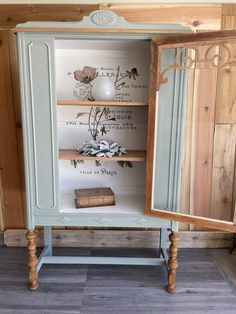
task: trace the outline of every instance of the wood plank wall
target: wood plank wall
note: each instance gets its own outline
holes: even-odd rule
[[[19,86],[17,76],[17,64],[15,38],[10,31],[16,24],[30,20],[77,21],[92,11],[100,8],[112,10],[132,22],[169,23],[177,23],[190,26],[194,31],[200,31],[236,28],[236,5],[115,5],[78,5],[74,4],[62,5],[51,4],[33,5],[0,5],[0,92],[1,96],[0,107],[0,230],[11,228],[23,228],[25,224],[24,209],[24,196],[22,150]],[[200,94],[202,83],[197,72],[190,74],[190,81],[188,97],[189,101],[188,112],[188,122],[185,135],[187,142],[183,172],[182,208],[185,212],[189,211],[194,214],[201,214],[206,211],[213,216],[229,219],[233,215],[235,183],[235,149],[236,127],[236,91],[235,87],[236,73],[236,68],[229,70],[220,70],[214,74],[205,71],[206,78],[212,81],[210,94]],[[203,189],[203,182],[196,177],[199,171],[207,180]],[[198,123],[199,117],[203,117],[206,122],[203,129]],[[194,228],[187,225],[181,225],[182,230],[189,230]],[[194,111],[193,106],[198,100],[198,105]],[[235,53],[235,47],[232,47],[232,53]]]
[[[236,90],[235,86],[236,76],[236,67],[229,68],[218,70],[217,93],[215,115],[215,126],[214,149],[213,155],[212,178],[211,211],[211,215],[217,218],[232,220],[234,214],[235,202],[235,166],[236,162],[235,158],[236,142]],[[224,5],[222,8],[222,13],[221,28],[225,30],[232,29],[236,29],[236,5]],[[236,44],[230,46],[231,57],[236,55]],[[220,53],[223,59],[227,56],[225,50],[222,46]]]
[[[0,31],[0,38],[1,42],[0,51],[0,96],[1,94],[0,103],[0,134],[1,138],[0,143],[0,165],[1,173],[2,195],[2,228],[7,228],[10,224],[11,228],[24,227],[24,220],[23,187],[21,174],[19,145],[17,138],[17,130],[20,126],[17,121],[15,107],[13,91],[15,87],[12,80],[12,61],[10,58],[10,41],[11,33],[8,31]]]

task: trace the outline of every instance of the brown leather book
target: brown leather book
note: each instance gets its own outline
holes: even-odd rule
[[[94,207],[101,206],[106,206],[115,205],[115,197],[114,193],[111,188],[106,187],[104,188],[96,188],[80,189],[76,189],[75,192],[75,196],[76,196],[75,200],[75,204],[76,208]]]

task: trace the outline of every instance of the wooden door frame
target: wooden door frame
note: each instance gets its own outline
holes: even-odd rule
[[[220,45],[236,43],[236,30],[223,30],[225,31],[203,33],[182,35],[173,37],[169,36],[155,39],[152,40],[152,47],[153,49],[152,56],[155,60],[152,60],[152,67],[154,64],[154,74],[151,72],[151,83],[156,82],[155,91],[159,91],[162,84],[168,83],[168,78],[163,76],[167,71],[174,70],[181,70],[188,69],[188,66],[185,67],[181,65],[175,59],[175,63],[170,65],[163,69],[161,67],[162,53],[164,49],[172,48],[195,49],[199,47],[210,45],[210,48],[216,45]],[[179,222],[198,225],[202,227],[206,227],[223,230],[223,231],[236,232],[235,215],[232,222],[216,219],[193,215],[183,214],[175,211],[175,208],[168,208],[164,210],[163,209],[153,208],[152,198],[153,188],[149,189],[150,191],[145,213],[148,215]],[[213,68],[222,68],[228,66],[236,66],[236,58],[229,54],[228,59],[226,59],[225,63],[216,65],[212,59],[197,59],[197,51],[196,53],[196,59],[190,59],[190,66],[195,65],[199,62],[211,62]],[[152,142],[148,141],[149,145],[153,146],[148,146],[148,152],[151,152],[152,156],[147,160],[148,164],[147,168],[151,178],[152,183],[153,185],[154,153],[153,147],[157,146],[151,134],[149,134],[149,138],[151,137]],[[152,119],[149,128],[153,131],[157,122]],[[151,107],[149,113],[155,111],[155,99],[151,103]],[[203,56],[206,58],[207,53]],[[151,84],[151,85],[153,89],[153,84]]]

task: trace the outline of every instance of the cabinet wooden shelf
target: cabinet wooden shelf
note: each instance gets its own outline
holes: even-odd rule
[[[138,106],[136,107],[148,106],[148,103],[146,102],[125,102],[107,101],[84,101],[70,100],[58,99],[57,102],[58,105],[77,106],[110,106],[131,106],[133,107]]]
[[[116,205],[108,206],[102,206],[86,208],[75,208],[74,200],[75,196],[74,194],[61,194],[60,197],[61,208],[60,212],[66,214],[100,214],[98,213],[107,214],[129,214],[142,215],[144,210],[145,203],[145,199],[144,195],[115,195],[116,201]]]
[[[95,157],[87,156],[78,153],[73,149],[60,149],[59,152],[59,159],[64,160],[95,160],[108,161],[106,160],[113,161],[145,161],[146,159],[146,151],[133,151],[135,150],[126,151],[129,153],[121,156],[113,156],[112,158],[106,157],[99,157],[93,156]]]

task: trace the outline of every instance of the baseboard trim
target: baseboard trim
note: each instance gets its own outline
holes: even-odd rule
[[[53,246],[58,247],[126,247],[135,248],[139,247],[154,248],[158,247],[159,237],[159,231],[115,230],[58,230],[56,229],[52,231],[53,237]],[[233,235],[232,233],[213,231],[179,231],[180,239],[180,243],[179,247],[184,248],[225,248],[230,246],[232,241]],[[9,229],[4,232],[4,244],[7,246],[23,247],[27,245],[27,242],[25,238],[26,229]],[[38,230],[37,239],[37,246],[43,246],[43,229]]]

